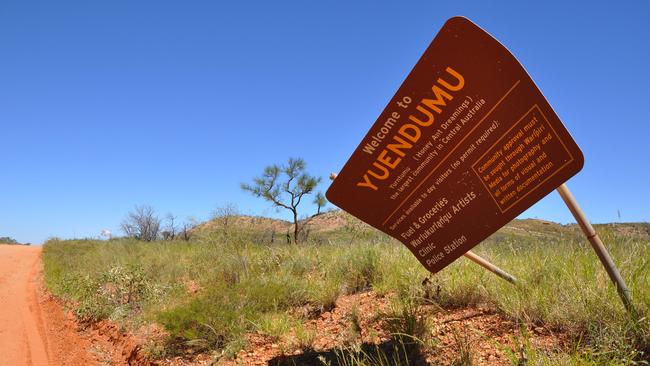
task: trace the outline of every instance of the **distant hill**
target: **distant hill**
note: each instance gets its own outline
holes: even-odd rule
[[[208,232],[216,230],[231,229],[265,231],[272,230],[278,232],[284,232],[291,230],[293,223],[285,220],[259,216],[241,215],[232,215],[215,218],[195,226],[193,230],[196,232]],[[313,232],[322,232],[335,231],[344,228],[352,223],[356,225],[360,224],[362,228],[370,230],[371,227],[348,214],[340,210],[333,210],[309,217],[300,221],[301,225],[306,225]]]
[[[289,229],[293,225],[289,222],[284,220],[259,216],[239,215],[230,215],[213,219],[200,224],[194,227],[192,231],[199,232],[207,232],[226,229],[246,229],[262,231],[267,230],[273,230],[279,232],[283,232]]]
[[[291,230],[292,223],[284,220],[258,216],[240,215],[233,215],[216,218],[198,225],[192,230],[198,233],[207,233],[227,229],[242,230],[254,232],[273,232],[280,234]],[[538,219],[516,219],[509,223],[498,231],[495,235],[517,236],[536,236],[541,238],[579,236],[581,231],[576,224],[569,224],[565,225],[550,221]],[[301,224],[306,226],[311,233],[323,234],[349,230],[362,231],[375,231],[372,227],[341,210],[333,210],[301,220]],[[600,224],[594,225],[599,232],[611,232],[615,234],[629,236],[646,237],[650,240],[650,223],[612,223],[608,224]]]
[[[341,210],[333,210],[313,216],[306,220],[304,220],[312,232],[324,232],[340,230],[353,225],[362,230],[374,230],[371,226],[362,222],[349,214]]]

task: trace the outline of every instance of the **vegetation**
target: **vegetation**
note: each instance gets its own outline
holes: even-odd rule
[[[181,240],[189,241],[192,234],[192,230],[197,224],[194,219],[190,218],[180,223],[177,217],[171,213],[165,215],[164,226],[162,221],[158,216],[154,208],[148,205],[137,206],[130,212],[127,215],[120,225],[122,230],[127,238],[149,242],[161,239],[166,240],[183,239]],[[112,238],[110,231],[102,232],[102,234],[110,239]]]
[[[313,203],[318,206],[317,207],[317,211],[316,215],[318,215],[321,213],[321,209],[327,204],[327,200],[325,196],[322,192],[318,192],[315,196]]]
[[[317,357],[325,365],[395,365],[410,362],[420,352],[448,352],[437,347],[433,332],[435,326],[426,321],[426,309],[453,309],[479,305],[491,308],[519,324],[546,327],[569,335],[569,345],[555,352],[541,352],[531,345],[524,330],[512,347],[501,345],[515,364],[542,365],[622,365],[648,362],[650,353],[650,334],[647,317],[650,306],[650,225],[606,225],[597,228],[631,289],[635,304],[642,315],[637,322],[630,320],[597,258],[576,228],[524,220],[500,231],[476,248],[477,253],[501,265],[521,280],[521,286],[513,286],[462,258],[436,275],[430,275],[404,246],[384,235],[360,226],[345,226],[333,231],[310,235],[309,241],[300,246],[262,243],[254,231],[220,230],[195,235],[190,241],[169,241],[146,242],[130,239],[121,239],[105,242],[88,240],[50,241],[45,244],[43,256],[47,286],[58,296],[78,303],[77,314],[82,320],[113,319],[128,329],[135,329],[142,323],[157,321],[169,332],[169,342],[164,348],[168,354],[189,349],[215,352],[223,358],[244,348],[248,333],[262,334],[278,340],[290,337],[309,354],[315,335],[303,326],[310,317],[332,309],[338,296],[368,291],[392,299],[390,309],[377,313],[393,341],[383,345],[352,344]],[[455,333],[457,365],[472,364],[473,350],[463,331]],[[350,322],[351,334],[365,332],[353,312]]]
[[[19,244],[16,240],[10,237],[0,237],[0,243],[5,244]]]
[[[157,239],[159,235],[161,224],[160,218],[156,215],[155,210],[150,206],[144,205],[142,206],[136,206],[133,211],[128,214],[121,224],[121,227],[126,236],[132,238],[145,241],[152,241]]]
[[[294,229],[293,242],[297,244],[299,231],[298,208],[304,196],[311,193],[321,180],[321,178],[312,176],[306,173],[306,165],[303,159],[297,158],[289,158],[287,165],[274,165],[266,167],[262,175],[253,179],[253,184],[241,184],[242,189],[251,193],[256,197],[260,197],[270,202],[274,205],[291,211],[293,218]]]

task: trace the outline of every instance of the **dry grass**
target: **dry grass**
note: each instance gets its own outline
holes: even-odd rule
[[[529,364],[565,364],[570,365],[625,364],[647,361],[650,354],[650,335],[647,316],[650,305],[650,228],[647,224],[598,226],[599,231],[632,291],[635,303],[643,318],[635,324],[624,310],[605,272],[591,249],[575,228],[528,219],[508,226],[477,247],[476,251],[521,279],[521,286],[512,286],[464,259],[459,260],[435,276],[428,274],[402,245],[383,235],[349,222],[333,231],[311,234],[308,243],[297,246],[261,240],[260,232],[233,228],[206,232],[191,242],[163,242],[145,243],[122,239],[105,242],[88,240],[50,241],[44,247],[44,257],[47,285],[57,295],[80,303],[79,316],[90,321],[109,317],[129,327],[153,321],[163,324],[170,334],[167,354],[182,349],[213,350],[233,354],[244,346],[246,333],[257,332],[280,338],[299,328],[307,315],[294,310],[307,308],[316,313],[330,309],[338,296],[371,289],[379,294],[395,294],[404,301],[391,315],[391,324],[402,329],[399,333],[419,337],[423,331],[417,317],[417,307],[433,304],[449,309],[481,304],[493,308],[518,323],[544,325],[570,334],[574,343],[563,352],[555,354],[536,354],[534,349],[525,349]],[[368,364],[368,358],[359,353],[341,352],[343,364]],[[199,290],[189,294],[185,283],[193,282]],[[404,336],[396,336],[402,345],[406,344]],[[304,344],[313,335],[304,334]],[[461,336],[458,347],[464,347]]]

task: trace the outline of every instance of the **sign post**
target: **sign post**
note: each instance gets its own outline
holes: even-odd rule
[[[516,278],[495,265],[483,258],[473,252],[473,251],[469,250],[463,255],[467,258],[473,262],[476,263],[505,280],[513,284],[517,284],[518,282]]]
[[[327,191],[329,201],[363,221],[401,241],[431,273],[438,272],[471,249],[577,173],[582,168],[584,160],[582,153],[552,108],[517,59],[493,37],[466,18],[454,17],[446,22],[346,163]]]
[[[553,109],[518,60],[496,39],[466,18],[454,17],[446,22],[367,133],[327,191],[328,200],[361,220],[401,241],[430,272],[436,273],[463,255],[498,274],[500,270],[469,250],[557,188],[600,258],[629,311],[633,311],[628,289],[600,240],[564,184],[583,168],[583,154]],[[509,275],[503,271],[500,276],[508,279]]]
[[[632,303],[630,292],[625,282],[600,238],[573,196],[566,184],[562,184],[556,189],[571,212],[583,232],[592,246],[614,285],[627,311],[636,319],[637,315],[636,311]]]
[[[483,267],[489,271],[495,274],[501,278],[513,284],[517,284],[518,280],[512,275],[493,264],[487,260],[476,254],[470,250],[463,255],[473,262]],[[330,180],[336,179],[337,175],[336,173],[330,173]]]

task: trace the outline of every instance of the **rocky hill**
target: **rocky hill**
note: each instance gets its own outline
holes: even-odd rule
[[[292,223],[285,220],[257,216],[239,215],[218,217],[198,225],[194,230],[203,233],[228,229],[255,231],[272,231],[278,233],[284,233],[292,229]],[[498,231],[495,235],[522,236],[535,236],[541,238],[564,236],[573,236],[580,235],[579,227],[575,224],[561,224],[550,221],[538,219],[515,219]],[[343,230],[370,231],[376,230],[343,211],[339,210],[333,210],[301,220],[301,225],[308,228],[309,232],[324,234]],[[597,229],[621,235],[643,237],[650,238],[650,223],[610,223],[595,225]]]

